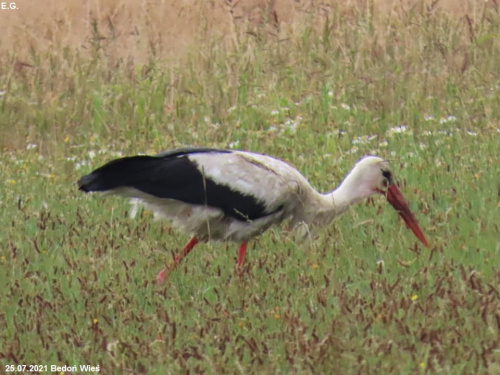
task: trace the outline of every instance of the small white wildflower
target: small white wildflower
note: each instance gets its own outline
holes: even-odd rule
[[[426,149],[427,147],[428,149],[428,145],[424,143],[419,143],[419,148],[422,150]]]
[[[211,122],[210,118],[207,116],[205,116],[204,119],[205,122],[207,123]]]
[[[390,133],[403,133],[407,131],[407,126],[404,124],[402,124],[397,126],[389,128]]]
[[[94,159],[96,155],[95,151],[90,151],[88,154],[88,156],[90,159]]]
[[[467,134],[469,134],[471,136],[477,136],[478,134],[478,133],[474,131],[469,131],[468,129]]]
[[[110,153],[115,157],[122,157],[123,155],[124,154],[120,151],[114,151]]]
[[[395,151],[391,151],[391,153],[390,153],[392,157],[396,157],[396,152]]]
[[[440,124],[448,123],[449,122],[453,122],[457,121],[457,118],[455,116],[451,115],[448,116],[444,118],[441,118],[439,122],[440,122]]]
[[[296,106],[300,106],[302,104],[300,103],[302,102],[298,101],[294,103]]]
[[[301,121],[303,120],[303,117],[299,115],[299,116],[296,117],[296,120],[300,122]]]
[[[27,150],[29,150],[37,148],[37,144],[31,143],[29,143],[26,147]]]
[[[370,142],[378,136],[374,135],[369,136],[363,135],[364,136],[359,136],[352,140],[351,144],[366,144]]]
[[[85,166],[89,164],[87,161],[83,161],[75,163],[75,170],[78,170]]]
[[[287,111],[291,110],[290,109],[289,107],[283,107],[282,110]]]
[[[284,124],[285,128],[293,132],[295,132],[298,126],[298,123],[290,119],[288,119]]]
[[[431,121],[435,119],[435,117],[431,115],[425,114],[424,117],[425,121]]]
[[[348,104],[344,103],[340,103],[342,104],[340,105],[343,109],[347,110],[351,110],[351,108]]]
[[[329,90],[331,91],[328,91],[328,95],[331,99],[332,98],[334,94],[333,91]]]
[[[271,113],[271,115],[278,115],[279,113],[279,111],[277,110],[272,110]]]
[[[355,146],[351,148],[352,149],[348,151],[349,154],[353,154],[357,152],[358,152],[358,147]]]
[[[433,134],[433,132],[428,130],[425,131],[421,134],[428,136],[432,136]]]
[[[386,147],[388,146],[388,142],[387,141],[383,141],[379,143],[379,147]]]
[[[3,97],[6,93],[6,91],[4,90],[0,90],[0,97]]]
[[[240,141],[236,140],[238,141],[236,141],[229,143],[229,147],[232,149],[234,148],[238,148],[240,145]]]
[[[76,156],[69,156],[71,157],[66,157],[66,160],[69,161],[75,161],[76,160]]]

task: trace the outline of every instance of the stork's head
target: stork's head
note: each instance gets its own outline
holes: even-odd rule
[[[384,193],[393,182],[392,172],[389,163],[380,157],[374,156],[367,156],[358,161],[346,179],[351,187],[359,191],[359,194],[369,196],[378,193]]]
[[[395,182],[393,176],[389,163],[380,157],[372,156],[366,156],[359,161],[355,166],[344,182],[353,192],[353,194],[359,197],[366,197],[377,193],[384,195],[405,222],[406,226],[411,229],[418,239],[427,247],[429,246],[425,237],[419,227],[416,219]]]

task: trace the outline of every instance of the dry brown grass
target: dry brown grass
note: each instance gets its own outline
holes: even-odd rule
[[[498,30],[499,26],[498,1],[410,0],[401,1],[377,0],[324,1],[244,0],[235,1],[223,0],[213,1],[185,0],[180,2],[155,0],[137,2],[126,0],[71,2],[56,0],[43,5],[30,0],[18,4],[19,10],[0,10],[3,32],[0,36],[0,90],[8,93],[6,110],[0,122],[0,146],[10,148],[23,147],[26,141],[46,137],[48,128],[56,142],[60,134],[70,134],[95,113],[94,92],[115,91],[125,96],[126,87],[131,90],[146,77],[164,77],[156,82],[167,87],[157,100],[163,102],[163,114],[185,123],[196,123],[199,116],[182,109],[189,108],[192,100],[210,107],[208,114],[223,122],[231,118],[230,111],[242,94],[241,89],[248,83],[252,90],[259,85],[276,85],[287,91],[288,83],[298,79],[291,71],[301,72],[301,94],[296,93],[296,81],[293,96],[316,95],[322,82],[328,81],[338,100],[351,96],[359,89],[366,101],[365,106],[383,114],[398,108],[404,119],[413,117],[407,104],[445,96],[448,81],[463,87],[479,87],[495,78],[498,71],[496,60],[491,58],[499,48]],[[74,106],[69,114],[62,109],[63,105]]]
[[[335,26],[341,28],[361,13],[372,14],[376,41],[383,46],[386,34],[393,28],[397,29],[413,13],[431,14],[440,13],[444,17],[456,18],[457,27],[473,28],[484,15],[486,7],[498,12],[498,0],[485,2],[476,0],[461,1],[449,0],[351,0],[342,2],[331,0],[322,1],[262,0],[217,1],[187,0],[159,0],[135,1],[130,0],[80,1],[55,0],[48,2],[27,0],[17,3],[19,10],[0,10],[0,21],[2,31],[0,38],[0,55],[14,57],[16,61],[30,62],[34,53],[60,54],[66,48],[75,49],[84,55],[92,51],[96,42],[105,47],[106,55],[113,61],[120,59],[133,63],[144,63],[152,56],[169,59],[182,56],[201,42],[217,40],[234,43],[240,31],[251,33],[261,29],[270,35],[284,40],[297,29],[313,20],[314,25],[322,26],[326,19],[336,15],[340,23]]]

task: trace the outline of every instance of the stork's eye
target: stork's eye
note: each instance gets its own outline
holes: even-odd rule
[[[386,188],[388,185],[388,184],[392,183],[392,173],[390,171],[386,170],[382,170],[382,174],[384,178],[384,182],[383,183]]]

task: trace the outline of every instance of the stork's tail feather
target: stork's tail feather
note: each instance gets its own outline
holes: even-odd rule
[[[91,173],[81,178],[77,183],[80,191],[87,192],[104,192],[122,187],[133,186],[145,178],[150,176],[148,172],[158,168],[161,159],[149,156],[135,156],[131,157],[126,157],[114,160],[95,170]]]

